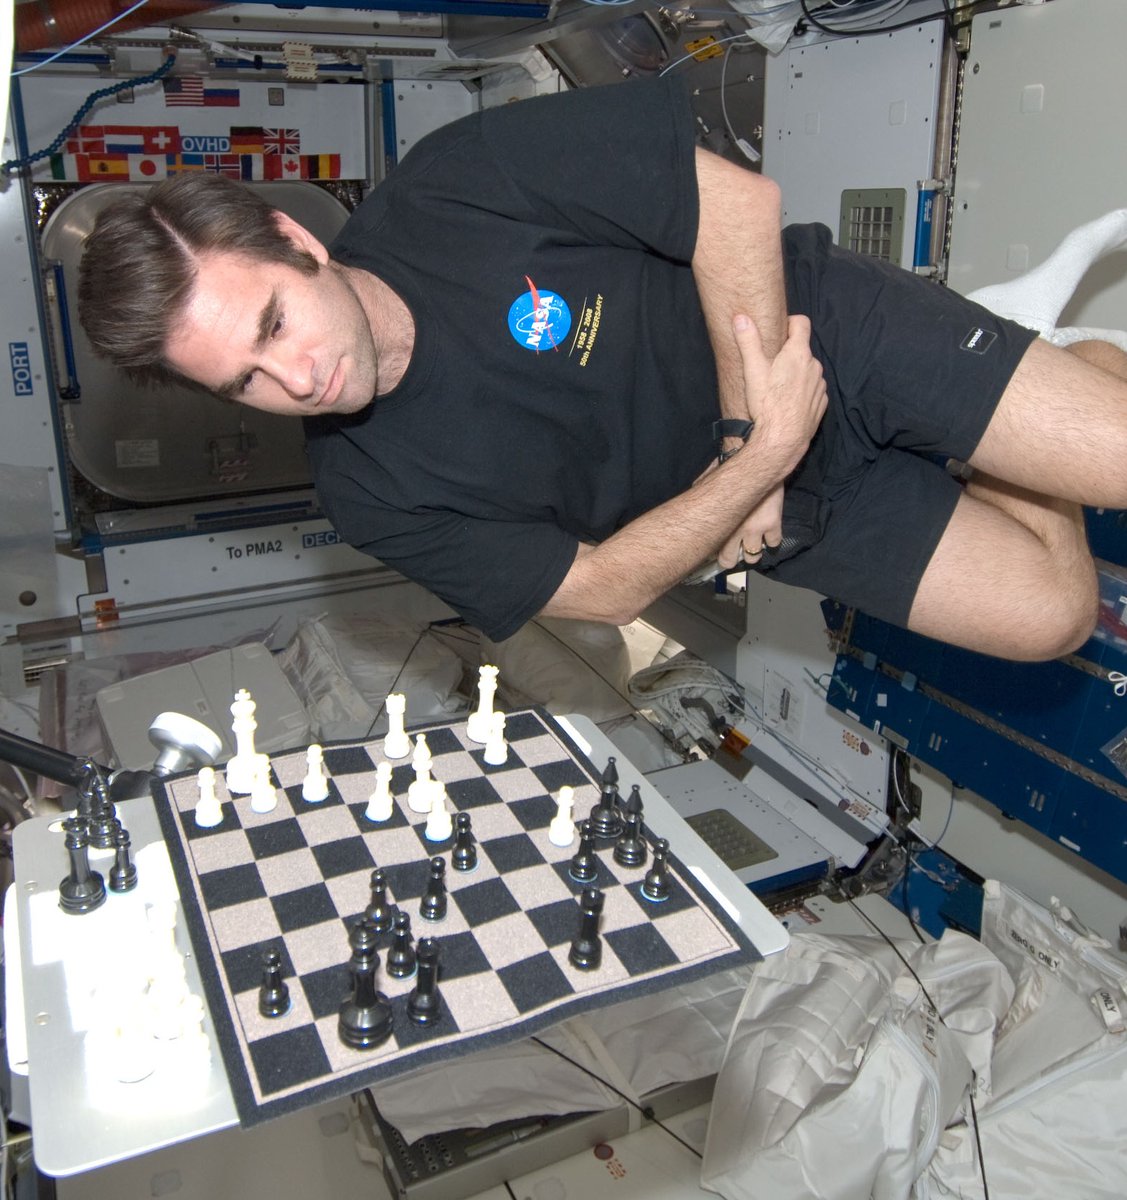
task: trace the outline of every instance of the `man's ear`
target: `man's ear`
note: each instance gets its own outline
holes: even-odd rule
[[[309,252],[322,266],[329,262],[329,254],[324,244],[302,225],[287,214],[279,210],[274,210],[274,218],[280,231],[300,248]]]

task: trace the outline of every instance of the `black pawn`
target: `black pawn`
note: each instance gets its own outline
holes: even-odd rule
[[[579,883],[591,883],[598,877],[598,861],[595,849],[595,839],[591,821],[586,820],[580,823],[580,840],[578,850],[569,863],[569,876]]]
[[[424,1026],[436,1022],[441,1015],[441,997],[437,986],[438,974],[438,949],[436,940],[432,938],[421,938],[418,943],[417,954],[418,974],[416,984],[408,999],[406,1009],[408,1018],[415,1024]]]
[[[599,801],[592,807],[589,816],[595,837],[606,840],[617,838],[622,831],[623,825],[621,816],[618,809],[618,775],[615,757],[610,756],[601,781]]]
[[[392,1010],[386,996],[376,989],[375,976],[379,963],[377,948],[379,935],[372,924],[364,918],[355,923],[350,934],[352,988],[341,1007],[338,1022],[338,1036],[343,1043],[355,1049],[368,1049],[379,1045],[390,1037],[392,1030]]]
[[[661,838],[655,843],[653,865],[647,873],[641,887],[642,895],[648,900],[657,903],[667,900],[670,894],[670,879],[667,863],[669,844],[667,839]]]
[[[393,940],[386,959],[385,967],[388,974],[397,979],[409,978],[415,973],[417,964],[416,952],[413,945],[409,914],[401,911],[395,914]]]
[[[578,931],[570,946],[569,955],[569,962],[579,970],[588,971],[597,969],[601,963],[602,942],[598,931],[599,923],[604,901],[603,892],[594,888],[585,888],[579,900],[580,919]]]
[[[115,861],[109,872],[108,883],[109,888],[116,893],[128,892],[136,886],[138,877],[137,869],[130,857],[130,847],[131,841],[129,833],[122,828],[116,833],[115,850]]]
[[[636,868],[645,864],[648,854],[647,845],[641,833],[641,815],[628,812],[624,830],[616,842],[613,851],[614,862],[626,867]]]
[[[290,998],[288,986],[282,978],[281,957],[277,950],[271,949],[263,954],[263,972],[259,995],[258,1006],[260,1014],[267,1018],[275,1018],[283,1015],[290,1009]]]
[[[363,916],[375,927],[378,934],[382,935],[392,932],[395,913],[394,907],[388,902],[386,876],[383,870],[376,868],[370,874],[370,901]]]
[[[471,831],[471,818],[469,812],[458,812],[455,817],[456,835],[451,855],[451,864],[454,870],[461,872],[470,872],[476,868],[478,860],[475,840]]]
[[[72,914],[85,914],[99,907],[106,899],[106,887],[102,876],[89,867],[89,846],[86,822],[81,818],[71,818],[64,822],[65,845],[69,855],[71,867],[70,874],[61,881],[59,887],[59,904],[63,911]]]
[[[433,922],[441,921],[447,915],[447,896],[445,880],[445,860],[439,857],[430,858],[428,882],[420,902],[420,916],[425,920]]]

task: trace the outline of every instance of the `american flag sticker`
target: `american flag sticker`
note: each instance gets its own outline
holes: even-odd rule
[[[203,78],[199,76],[176,76],[162,80],[162,84],[166,106],[238,107],[240,102],[238,88],[205,88]]]

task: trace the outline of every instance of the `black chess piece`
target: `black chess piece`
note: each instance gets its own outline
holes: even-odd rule
[[[648,856],[648,848],[641,832],[641,815],[636,813],[627,813],[625,820],[625,826],[613,849],[613,860],[624,867],[635,868],[644,865]]]
[[[572,879],[581,883],[591,883],[598,877],[598,861],[595,849],[595,837],[590,819],[580,822],[580,840],[578,850],[569,863],[569,874]]]
[[[445,860],[437,856],[430,859],[428,883],[420,901],[420,916],[425,920],[432,922],[442,921],[447,914],[447,894],[445,880]]]
[[[653,863],[646,875],[641,888],[642,895],[651,902],[659,903],[668,899],[670,894],[670,879],[667,863],[669,844],[668,839],[660,838],[655,842]]]
[[[436,1022],[441,1016],[441,996],[437,985],[439,969],[437,941],[432,938],[423,938],[418,941],[417,954],[418,973],[415,987],[408,998],[406,1009],[408,1017],[413,1023],[424,1026]]]
[[[364,917],[353,925],[349,938],[352,954],[349,966],[352,978],[351,990],[341,1007],[338,1022],[338,1036],[343,1043],[355,1049],[368,1049],[380,1045],[390,1037],[393,1023],[392,1008],[386,996],[377,990],[375,977],[379,962],[377,950],[379,935],[373,925]]]
[[[629,795],[622,805],[623,812],[628,815],[635,812],[641,818],[643,814],[643,801],[640,790],[640,784],[633,784]]]
[[[589,819],[596,838],[607,840],[616,838],[622,833],[623,823],[618,806],[618,775],[615,756],[610,756],[602,776],[599,799],[590,811]]]
[[[400,910],[395,914],[393,941],[386,958],[385,969],[389,975],[397,979],[409,978],[416,972],[417,962],[416,950],[413,945],[409,914]]]
[[[118,829],[115,841],[115,861],[109,872],[108,881],[109,888],[116,893],[128,892],[136,886],[139,872],[130,857],[130,847],[131,841],[129,833],[123,829]]]
[[[115,848],[117,832],[122,828],[113,805],[106,803],[94,809],[92,816],[88,820],[88,837],[89,845],[99,849],[111,849]]]
[[[451,855],[451,864],[454,870],[461,872],[471,872],[477,867],[478,859],[475,841],[471,829],[471,818],[469,812],[457,812],[455,817],[456,835]]]
[[[580,970],[588,971],[597,969],[601,965],[602,941],[598,930],[604,899],[603,892],[595,888],[585,888],[579,900],[579,928],[571,943],[568,957],[569,963]]]
[[[391,932],[394,922],[395,908],[387,899],[387,879],[384,871],[377,867],[370,874],[370,901],[364,913],[365,918],[372,923],[381,936]]]
[[[84,914],[94,910],[105,901],[107,894],[103,876],[90,868],[87,823],[83,818],[75,817],[64,821],[65,844],[70,860],[70,874],[61,881],[59,887],[59,904],[65,913]]]
[[[259,994],[258,1007],[261,1015],[268,1018],[275,1018],[285,1014],[290,1008],[290,999],[289,988],[282,977],[281,957],[277,949],[267,949],[263,955],[263,971]]]

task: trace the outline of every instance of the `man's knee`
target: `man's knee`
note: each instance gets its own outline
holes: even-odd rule
[[[1098,583],[1094,567],[1089,572],[1085,571],[1082,578],[1071,578],[1063,582],[1046,598],[1046,602],[1039,611],[1036,626],[1030,630],[1030,658],[1048,660],[1074,653],[1094,634],[1098,622],[1099,608]]]

